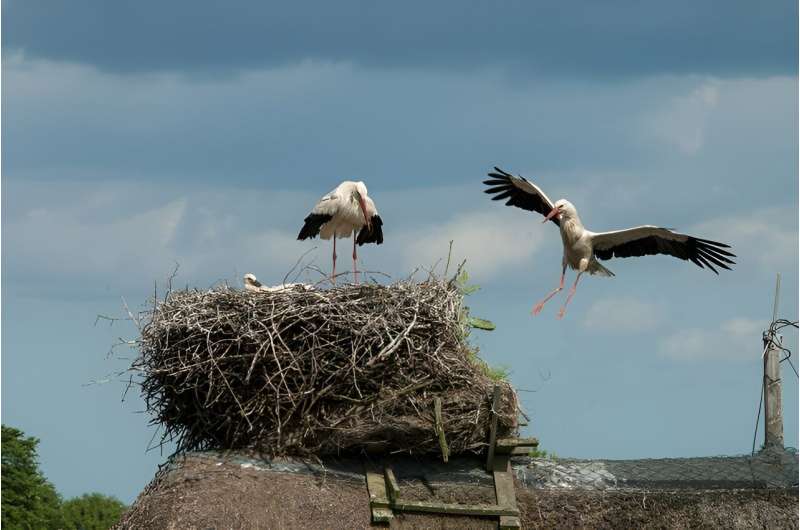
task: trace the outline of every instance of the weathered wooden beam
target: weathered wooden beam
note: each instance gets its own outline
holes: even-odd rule
[[[442,415],[442,401],[440,397],[436,397],[434,401],[435,415],[435,429],[437,434],[442,455],[443,461],[447,464],[449,457],[449,448],[445,436]]]
[[[390,504],[386,492],[385,480],[383,474],[372,470],[368,470],[365,472],[370,502],[371,515],[373,523],[386,522],[393,518],[393,514],[390,508]]]
[[[506,453],[509,456],[529,456],[532,449],[531,447],[514,447],[510,452]]]
[[[513,480],[513,473],[510,462],[510,455],[506,454],[499,454],[495,456],[493,468],[493,474],[496,496],[498,505],[512,510],[517,511],[515,491]],[[521,528],[521,523],[518,516],[510,515],[500,516],[499,527],[502,530]]]
[[[521,528],[521,522],[519,516],[499,516],[499,530],[515,530]]]
[[[538,447],[538,439],[534,438],[502,438],[496,440],[496,453],[510,453],[514,448],[523,447],[527,447],[531,448]]]
[[[389,507],[390,505],[386,490],[385,481],[383,474],[372,471],[367,471],[366,475],[370,504],[374,506]]]
[[[411,501],[399,500],[391,507],[396,511],[438,513],[465,515],[490,516],[519,516],[519,510],[492,504],[467,504],[445,503],[422,501]]]
[[[391,521],[394,517],[394,515],[391,508],[374,507],[371,509],[372,521],[374,523],[387,523]]]
[[[385,470],[385,479],[387,492],[389,501],[391,505],[394,505],[397,501],[400,494],[400,488],[392,469],[388,467]]]
[[[498,504],[504,506],[515,506],[515,492],[513,484],[513,472],[511,467],[509,455],[497,455],[495,459],[492,473],[493,475],[496,495]]]
[[[519,516],[499,516],[499,530],[513,530],[521,528],[521,522]]]
[[[493,468],[493,464],[495,451],[495,445],[497,433],[497,424],[498,420],[497,415],[497,410],[499,409],[501,400],[501,389],[499,384],[495,384],[494,386],[492,402],[490,413],[490,436],[487,457],[486,468],[487,472],[491,472]]]

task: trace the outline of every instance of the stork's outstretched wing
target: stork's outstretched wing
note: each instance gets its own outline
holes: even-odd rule
[[[553,209],[554,204],[541,189],[521,176],[514,176],[494,166],[495,172],[488,173],[489,179],[483,182],[490,187],[484,191],[488,194],[494,194],[492,200],[499,200],[508,199],[505,204],[546,215]],[[557,216],[550,219],[556,226],[560,224]]]
[[[732,253],[728,251],[729,245],[674,232],[668,229],[647,225],[623,230],[599,233],[592,233],[591,238],[595,256],[600,259],[607,260],[616,257],[629,257],[661,254],[670,255],[685,260],[689,260],[702,268],[706,267],[718,274],[714,266],[730,270],[729,265],[736,264],[731,258],[737,257]]]

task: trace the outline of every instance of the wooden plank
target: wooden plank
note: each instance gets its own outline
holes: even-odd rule
[[[538,439],[533,437],[529,438],[502,438],[496,440],[496,453],[510,453],[514,448],[521,447],[538,447]]]
[[[510,455],[506,454],[499,454],[495,456],[493,468],[493,473],[496,497],[498,505],[502,507],[517,511],[515,491],[513,480],[513,473],[510,462]],[[521,524],[518,517],[501,517],[500,524],[500,529],[520,528]]]
[[[497,439],[496,443],[498,448],[503,447],[533,446],[538,446],[538,439],[534,437],[520,438],[503,438]]]
[[[519,517],[511,516],[499,516],[499,530],[513,530],[521,528],[521,522]]]
[[[389,508],[374,507],[371,511],[372,513],[372,523],[388,523],[393,519],[394,515],[391,509]]]
[[[498,504],[506,506],[511,504],[515,499],[513,483],[513,473],[510,461],[510,455],[496,455],[492,472],[495,482],[495,490],[498,495]],[[506,500],[509,502],[504,502]]]
[[[393,505],[396,503],[400,493],[400,488],[392,469],[388,467],[385,470],[385,479],[388,497],[390,504]]]
[[[434,401],[435,413],[435,429],[438,436],[440,448],[441,449],[443,461],[447,464],[449,457],[449,448],[446,441],[443,425],[442,414],[442,401],[440,397],[436,397]]]
[[[394,517],[386,493],[384,476],[380,473],[369,470],[365,472],[370,501],[371,517],[373,523],[385,523],[390,521]]]
[[[504,453],[510,456],[530,456],[530,453],[532,449],[531,447],[515,447],[508,453]]]
[[[373,521],[378,522],[378,518],[385,517],[385,511],[387,510],[391,513],[389,501],[386,492],[385,480],[383,474],[375,471],[367,470],[365,473],[366,477],[370,506],[372,513]]]
[[[407,501],[400,500],[392,506],[395,511],[438,513],[465,515],[492,516],[519,516],[519,511],[515,508],[511,508],[490,504],[473,504],[475,505],[463,504],[430,502],[426,501]]]
[[[490,412],[490,436],[487,457],[486,468],[487,472],[491,472],[493,468],[494,455],[495,451],[495,445],[497,433],[497,421],[498,421],[496,412],[499,408],[501,399],[501,389],[499,384],[495,384],[493,392],[492,404]]]

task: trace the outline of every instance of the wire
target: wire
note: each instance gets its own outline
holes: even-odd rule
[[[762,409],[764,393],[764,377],[762,377],[762,383],[759,394],[759,403],[757,411],[757,416],[755,424],[752,446],[751,452],[751,456],[753,456],[755,452],[755,447],[759,424],[760,422],[760,414]],[[762,356],[765,355],[769,344],[766,344]]]
[[[798,378],[800,378],[800,374],[798,374],[798,370],[795,367],[791,360],[789,355],[780,360],[782,361],[779,362],[788,361],[793,370]]]
[[[784,347],[781,340],[775,340],[779,331],[787,327],[791,327],[798,328],[798,321],[790,321],[786,319],[777,319],[771,323],[768,330],[763,333],[763,338],[765,345],[765,350],[762,357],[766,354],[767,348],[771,347],[782,352],[785,356],[778,361],[781,362],[787,361],[798,378],[800,378],[798,371],[791,360],[792,353],[789,348]]]

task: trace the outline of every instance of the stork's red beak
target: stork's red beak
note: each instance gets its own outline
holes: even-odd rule
[[[371,221],[368,216],[367,211],[366,204],[362,196],[359,193],[358,198],[358,199],[365,221],[366,225],[369,231],[371,231]]]
[[[556,216],[560,213],[558,207],[554,207],[547,215],[543,221],[542,222],[542,223],[546,223],[548,221],[552,218]]]

